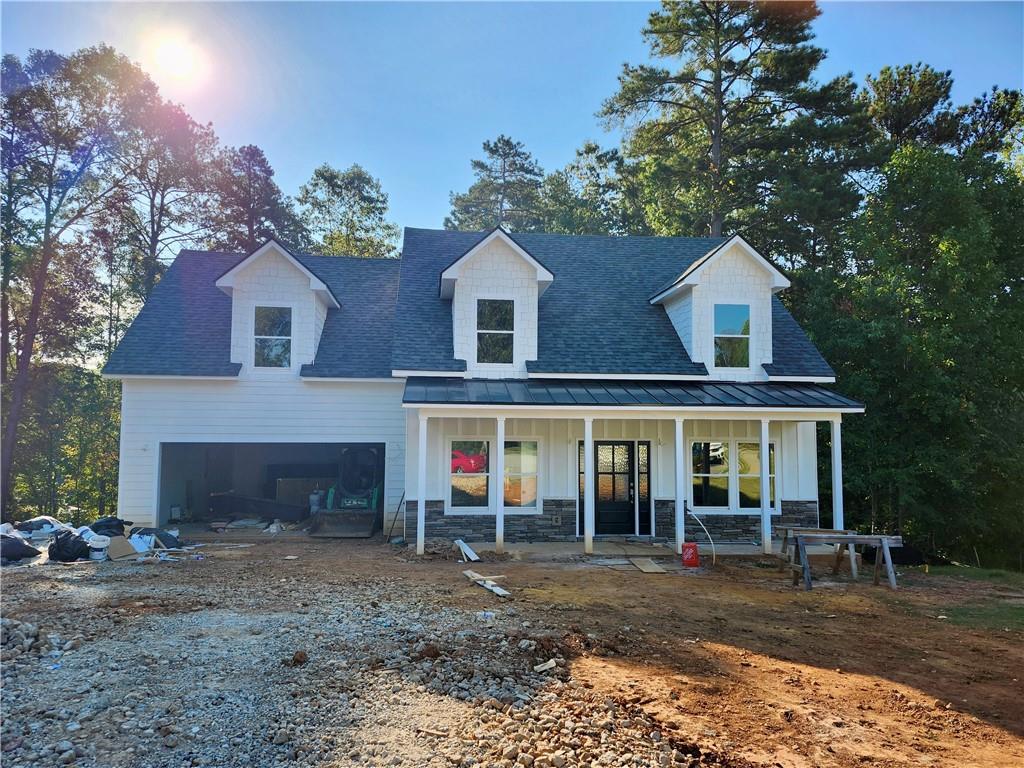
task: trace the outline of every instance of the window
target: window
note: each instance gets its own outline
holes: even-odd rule
[[[505,441],[503,495],[505,507],[523,508],[533,510],[537,508],[537,496],[538,480],[537,476],[538,458],[538,443],[534,441]]]
[[[254,327],[255,343],[254,366],[266,368],[288,368],[291,364],[291,327],[292,311],[290,307],[256,306],[255,311],[255,320]]]
[[[730,440],[719,442],[695,442],[691,443],[692,499],[693,507],[713,507],[746,510],[761,508],[760,474],[760,443],[741,440]],[[776,445],[769,442],[769,469],[770,509],[776,509]]]
[[[451,442],[450,484],[452,508],[488,508],[489,488],[489,441],[471,440],[457,440]]]
[[[692,498],[694,507],[729,507],[730,470],[729,463],[729,444],[721,442],[693,442],[692,447]]]
[[[715,304],[714,309],[714,359],[716,368],[749,368],[750,327],[750,305],[732,304]]]
[[[737,471],[740,508],[753,508],[757,509],[761,508],[760,465],[760,444],[741,442],[737,444],[738,462]],[[769,469],[770,507],[775,508],[775,446],[769,442]]]
[[[513,363],[514,315],[514,300],[480,299],[477,303],[477,363],[509,364]]]

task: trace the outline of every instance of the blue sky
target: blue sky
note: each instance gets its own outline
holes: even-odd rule
[[[604,130],[593,114],[614,90],[622,62],[638,63],[647,57],[640,31],[653,4],[639,3],[414,3],[260,3],[186,4],[20,3],[5,1],[2,5],[2,52],[23,55],[31,48],[51,48],[64,52],[103,41],[142,62],[163,62],[156,78],[167,96],[183,103],[198,121],[211,121],[224,144],[254,143],[265,149],[285,193],[292,194],[323,161],[342,168],[358,162],[380,178],[391,199],[391,218],[402,226],[441,226],[450,190],[463,191],[472,181],[469,159],[480,155],[481,142],[504,132],[525,143],[547,170],[563,166],[586,139],[614,146],[617,136]],[[824,2],[815,26],[818,43],[829,51],[820,79],[851,71],[858,80],[884,66],[922,61],[955,74],[954,100],[967,101],[993,85],[1024,88],[1024,2]],[[153,56],[166,39],[185,42],[198,74],[181,79],[172,62]]]

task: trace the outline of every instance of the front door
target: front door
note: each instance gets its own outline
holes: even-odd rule
[[[602,442],[595,442],[595,534],[631,535],[635,533],[635,479],[634,442]]]

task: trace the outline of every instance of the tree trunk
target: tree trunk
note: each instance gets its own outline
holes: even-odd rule
[[[24,341],[18,358],[16,372],[11,385],[11,396],[9,409],[6,417],[0,461],[0,483],[2,483],[0,517],[5,522],[10,521],[13,511],[13,496],[11,490],[11,484],[13,465],[13,454],[17,441],[18,429],[29,384],[30,366],[39,324],[47,280],[48,268],[52,258],[54,246],[47,234],[43,241],[41,262],[33,279],[33,296],[25,327]]]
[[[714,104],[712,119],[711,153],[712,173],[712,205],[710,225],[710,234],[714,237],[722,236],[724,216],[722,194],[724,187],[722,177],[722,140],[724,101],[724,95],[722,91],[722,51],[721,6],[716,4],[715,11],[713,92]]]

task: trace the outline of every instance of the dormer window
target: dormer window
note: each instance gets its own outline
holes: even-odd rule
[[[496,364],[512,364],[514,344],[514,301],[501,299],[478,299],[477,304],[477,363]]]
[[[749,368],[750,360],[750,306],[745,304],[714,304],[714,363],[716,368]]]
[[[255,343],[254,356],[254,366],[258,368],[289,368],[291,364],[292,308],[280,306],[256,306],[254,328]]]

